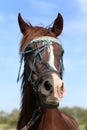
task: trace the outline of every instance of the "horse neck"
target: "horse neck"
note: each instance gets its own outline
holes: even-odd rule
[[[34,110],[37,108],[34,95],[32,93],[32,87],[28,81],[27,83],[26,77],[25,79],[25,75],[22,82],[23,86],[22,87],[22,102],[20,115],[19,120],[17,126],[17,130],[21,130],[30,120],[32,117]]]
[[[74,121],[72,123],[72,121],[69,116],[68,118],[68,115],[64,115],[64,112],[62,117],[62,113],[57,109],[46,109],[43,113],[40,123],[39,129],[37,130],[77,130],[77,129],[76,125],[74,128],[75,123],[73,123]]]

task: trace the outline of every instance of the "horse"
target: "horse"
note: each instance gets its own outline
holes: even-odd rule
[[[61,42],[57,36],[58,36],[62,33],[63,27],[63,18],[61,14],[59,12],[51,27],[33,26],[32,27],[31,23],[25,21],[22,17],[20,13],[18,15],[18,22],[20,30],[23,36],[20,45],[19,51],[21,56],[19,72],[18,77],[18,82],[20,78],[22,81],[21,88],[22,92],[22,96],[21,107],[19,118],[17,125],[17,130],[77,130],[78,126],[76,121],[75,120],[75,119],[61,111],[58,108],[61,98],[64,96],[65,92],[65,88],[63,80],[63,73],[64,69],[63,62],[63,58],[64,50],[62,46]],[[20,74],[21,68],[22,65],[23,67],[23,72],[24,73]]]

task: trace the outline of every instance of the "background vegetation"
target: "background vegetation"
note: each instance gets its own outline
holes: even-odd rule
[[[0,111],[0,130],[16,130],[16,127],[19,115],[19,110],[15,109],[10,113],[7,113],[3,111]],[[60,108],[61,111],[63,111],[68,114],[75,118],[79,125],[79,130],[87,130],[87,109],[85,109],[78,107],[68,108],[70,107],[63,107],[65,108]]]
[[[61,108],[61,110],[73,117],[75,118],[78,123],[79,127],[79,130],[87,130],[87,109],[85,109],[78,107],[68,108],[70,107],[63,107],[65,108]]]
[[[0,130],[16,130],[16,127],[19,115],[19,110],[15,109],[10,113],[7,113],[3,111],[0,111]]]

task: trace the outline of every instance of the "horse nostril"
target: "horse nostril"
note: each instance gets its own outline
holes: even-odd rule
[[[62,92],[64,89],[64,83],[62,83],[62,85],[60,89],[61,89]]]
[[[47,91],[49,91],[52,87],[52,85],[48,82],[50,81],[45,81],[44,86]]]

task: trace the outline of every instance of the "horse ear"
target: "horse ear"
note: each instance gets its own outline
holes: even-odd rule
[[[54,22],[52,29],[52,31],[56,36],[60,35],[63,29],[63,18],[61,14],[59,12],[58,15]]]
[[[20,13],[18,15],[18,21],[21,32],[24,34],[29,27],[30,27],[23,19]]]

